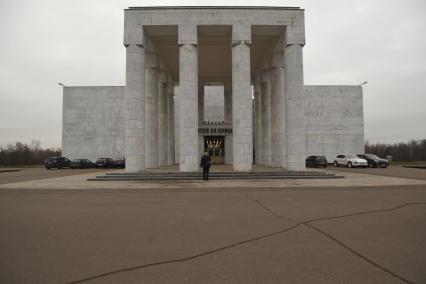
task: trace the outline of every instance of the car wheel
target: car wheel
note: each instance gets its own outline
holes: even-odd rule
[[[47,171],[48,170],[52,169],[50,167],[46,167]]]
[[[370,162],[368,163],[368,167],[373,168],[374,166],[374,164]]]
[[[325,168],[328,166],[326,165],[322,166]]]
[[[339,165],[337,161],[335,161],[334,164],[335,167],[338,167]]]
[[[350,162],[348,162],[347,166],[348,168],[352,168],[352,163]]]

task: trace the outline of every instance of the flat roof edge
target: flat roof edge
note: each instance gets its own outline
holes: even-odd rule
[[[134,6],[124,10],[155,10],[176,9],[225,9],[236,10],[241,9],[241,10],[245,9],[260,10],[303,10],[299,8],[301,7],[295,7],[273,6],[145,6]]]
[[[125,87],[125,85],[96,85],[92,86],[86,85],[69,85],[62,87],[65,88],[98,88],[109,87],[107,88],[114,87]]]

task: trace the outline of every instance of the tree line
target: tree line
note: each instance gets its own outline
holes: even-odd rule
[[[5,146],[0,147],[0,166],[6,166],[29,165],[38,165],[43,164],[47,157],[61,156],[61,148],[49,148],[43,149],[40,145],[40,141],[33,141],[29,144],[18,142],[14,144],[9,144]]]
[[[365,153],[374,154],[378,156],[383,158],[387,156],[391,156],[393,161],[401,161],[405,162],[414,161],[426,161],[426,139],[422,139],[420,140],[411,140],[405,143],[403,142],[390,144],[382,143],[371,144],[367,141],[365,144]]]

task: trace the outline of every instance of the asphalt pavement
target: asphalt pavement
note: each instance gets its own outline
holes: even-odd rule
[[[39,170],[0,174],[1,181],[28,180],[34,179],[34,188],[0,188],[0,283],[319,283],[426,283],[426,185],[348,186],[260,188],[244,186],[228,188],[142,188],[101,188],[58,189],[35,187],[41,178],[89,172],[76,170],[48,171]],[[400,177],[413,176],[417,174],[404,172],[397,172]]]

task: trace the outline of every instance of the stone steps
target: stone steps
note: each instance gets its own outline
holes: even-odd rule
[[[216,180],[224,180],[247,179],[253,180],[258,179],[328,179],[343,178],[343,176],[337,176],[334,174],[323,172],[303,172],[289,171],[287,172],[249,172],[245,173],[233,172],[218,172],[210,173],[209,179]],[[88,179],[88,181],[136,181],[169,180],[202,180],[202,172],[144,172],[142,173],[106,173],[105,175],[94,178]]]

